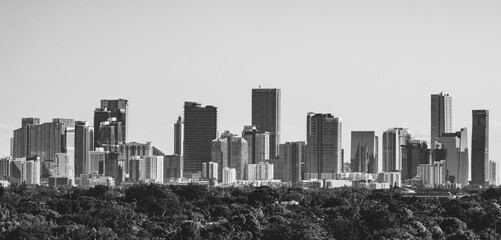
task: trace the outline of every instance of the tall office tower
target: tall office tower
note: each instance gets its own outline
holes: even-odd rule
[[[29,124],[36,125],[40,125],[40,119],[38,118],[22,118],[22,127],[24,127]]]
[[[354,172],[369,173],[379,173],[378,144],[378,137],[376,136],[374,131],[351,131],[351,163],[350,170]]]
[[[181,116],[179,116],[177,121],[174,125],[174,154],[181,156],[183,155],[183,124],[184,124]]]
[[[124,156],[124,170],[126,173],[130,172],[130,160],[134,158],[135,157],[140,157],[143,159],[147,158],[145,157],[150,157],[154,155],[153,150],[153,146],[152,148],[151,142],[141,143],[133,142],[129,142],[131,143],[127,143],[118,145],[118,149],[115,150]]]
[[[497,182],[496,178],[497,174],[497,165],[495,161],[491,160],[489,162],[489,175],[488,177],[489,181],[489,185],[497,185]]]
[[[444,133],[453,133],[452,122],[452,97],[447,93],[442,92],[438,94],[432,94],[431,97],[431,140],[430,144],[432,149],[435,149],[435,143],[436,139],[440,137]]]
[[[144,161],[143,162],[143,175],[144,177],[147,182],[159,183],[163,183],[164,177],[164,160],[163,156],[153,156],[149,157],[146,157]]]
[[[106,152],[105,154],[104,167],[103,166],[104,170],[103,176],[113,177],[115,180],[116,185],[121,185],[121,184],[124,180],[123,159],[121,159],[121,155],[119,153],[115,152]]]
[[[330,114],[312,113],[307,113],[307,137],[305,168],[305,179],[333,179],[335,174],[341,173],[343,170],[342,149],[341,145],[342,133],[342,120]]]
[[[71,163],[70,165],[68,154],[66,153],[56,153],[55,164],[55,170],[53,176],[56,177],[68,177],[68,179],[70,175],[70,171],[74,171],[71,168]]]
[[[143,168],[143,161],[144,161],[141,157],[137,157],[137,156],[130,159],[129,162],[128,181],[139,181],[143,179],[144,179],[142,168]]]
[[[202,107],[200,103],[190,102],[185,102],[184,107],[184,137],[183,141],[184,163],[184,174],[188,179],[193,174],[201,173],[202,169],[202,163],[204,162],[208,163],[211,159],[211,141],[217,137],[217,108],[213,106],[208,106]]]
[[[472,110],[472,141],[471,152],[471,179],[473,184],[483,185],[487,184],[489,180],[488,176],[489,166],[489,110]]]
[[[87,172],[89,174],[96,174],[100,175],[104,174],[105,161],[106,157],[106,153],[103,148],[96,148],[95,151],[90,151],[89,156],[89,160]]]
[[[226,167],[226,168],[223,169],[223,175],[222,184],[226,185],[231,184],[235,182],[236,182],[236,171],[235,169]]]
[[[417,168],[417,173],[421,178],[423,182],[424,187],[427,188],[436,188],[443,184],[445,181],[445,162],[446,161],[442,160],[441,161],[437,161],[430,164],[420,164]]]
[[[90,126],[87,122],[77,121],[75,124],[75,177],[79,178],[81,174],[87,174],[87,169],[89,157],[89,152],[94,150],[94,128]]]
[[[440,137],[436,140],[441,144],[442,148],[446,150],[445,159],[445,164],[446,174],[445,181],[448,181],[452,183],[459,183],[465,186],[468,184],[469,178],[469,156],[468,143],[467,128],[463,128],[459,131],[454,133],[445,133]]]
[[[13,182],[22,183],[22,166],[23,164],[26,160],[26,158],[16,158],[12,160],[10,168],[11,170],[10,176],[12,179],[11,178],[11,183],[12,183],[14,179],[15,181]]]
[[[110,117],[116,118],[116,122],[120,122],[122,123],[121,128],[122,126],[121,133],[121,138],[126,144],[128,141],[128,107],[128,100],[124,99],[118,99],[116,100],[101,100],[101,109],[105,108],[110,111]]]
[[[24,127],[14,130],[13,145],[13,157],[18,158],[26,157],[29,158],[33,158],[40,157],[42,172],[41,174],[43,178],[50,176],[54,171],[53,170],[56,153],[67,153],[72,160],[74,159],[74,140],[75,136],[73,127],[67,127],[68,123],[72,121],[71,119],[54,119],[53,122],[49,122],[37,125],[35,124],[26,124]]]
[[[417,140],[410,140],[407,144],[403,146],[405,151],[407,152],[407,158],[403,159],[402,166],[402,176],[401,174],[403,180],[410,179],[414,178],[417,174],[417,169],[420,164],[432,164],[431,159],[429,144],[427,141]]]
[[[271,158],[276,158],[278,154],[278,150],[280,142],[281,126],[281,93],[280,89],[252,89],[252,125],[255,125],[259,131],[265,131],[270,133],[270,137],[269,152]]]
[[[111,117],[110,121],[106,121],[101,123],[99,127],[99,136],[98,143],[100,147],[104,147],[106,151],[116,151],[116,150],[120,144],[124,144],[122,132],[122,124],[123,123],[114,121],[116,119]]]
[[[94,147],[101,147],[100,142],[99,144],[101,134],[100,129],[101,123],[108,121],[111,117],[111,111],[105,108],[96,108],[94,112]]]
[[[248,164],[248,169],[247,177],[248,175],[248,180],[258,180],[265,181],[270,180],[274,178],[274,165],[267,162],[261,162],[258,164]]]
[[[301,176],[301,162],[303,158],[304,152],[303,152],[305,144],[304,142],[287,142],[284,144],[280,144],[279,160],[273,162],[274,166],[274,178],[279,179],[283,182],[290,182],[294,185],[300,184],[302,179]]]
[[[260,162],[265,161],[270,159],[270,132],[260,131],[254,126],[244,126],[244,129],[242,133],[242,137],[247,141],[248,145],[248,164],[257,164]]]
[[[12,158],[10,157],[6,157],[8,158],[4,158],[0,159],[0,179],[6,179],[11,176],[11,167]]]
[[[179,179],[183,177],[183,157],[179,155],[167,155],[165,156],[164,157],[164,183],[168,182],[171,179]]]
[[[36,159],[24,161],[22,165],[22,182],[24,182],[27,184],[34,184],[39,185],[40,183],[40,160],[41,159],[37,158]]]
[[[219,138],[212,141],[212,150],[211,161],[219,164],[218,175],[219,180],[223,179],[223,169],[227,167],[236,169],[236,180],[244,180],[246,172],[246,167],[249,162],[249,158],[248,156],[249,152],[248,148],[248,144],[246,140],[233,134],[226,130]]]
[[[74,119],[58,118],[53,118],[53,122],[56,123],[61,123],[66,124],[64,125],[68,128],[74,128],[75,126],[75,121]]]
[[[220,180],[218,177],[218,171],[219,173],[218,166],[219,166],[218,163],[212,162],[204,163],[206,162],[202,163],[202,179],[209,180]]]
[[[402,146],[407,144],[411,137],[410,133],[406,129],[402,128],[396,128],[387,130],[383,134],[382,152],[383,156],[383,172],[394,172],[402,170],[402,162],[407,161],[407,153]]]

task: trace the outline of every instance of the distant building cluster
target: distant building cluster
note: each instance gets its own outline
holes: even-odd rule
[[[16,183],[55,185],[77,185],[87,187],[98,185],[118,186],[139,183],[180,184],[192,183],[227,186],[251,185],[256,186],[295,186],[308,188],[348,186],[358,188],[383,189],[407,186],[419,188],[461,187],[469,185],[487,186],[496,184],[496,162],[489,159],[489,110],[472,110],[472,144],[468,144],[468,132],[466,126],[455,131],[452,124],[452,98],[448,93],[431,94],[431,128],[429,141],[415,139],[407,128],[398,127],[390,128],[378,136],[375,131],[352,131],[349,162],[344,160],[345,151],[342,147],[342,119],[330,113],[316,113],[310,112],[306,114],[306,140],[281,143],[281,89],[252,88],[252,117],[250,125],[242,125],[242,136],[226,131],[219,134],[217,126],[217,107],[188,101],[184,103],[184,115],[180,115],[174,123],[174,154],[166,155],[149,142],[141,143],[129,141],[128,99],[102,100],[100,106],[94,110],[93,127],[87,121],[77,121],[73,119],[55,118],[50,122],[41,123],[39,118],[21,118],[21,127],[13,131],[11,157],[0,159],[1,185]]]

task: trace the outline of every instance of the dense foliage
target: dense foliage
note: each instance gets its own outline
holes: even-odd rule
[[[492,188],[478,193],[473,193],[457,199],[404,197],[393,191],[372,191],[347,188],[306,190],[297,188],[272,189],[267,187],[253,188],[209,188],[197,185],[181,186],[150,185],[136,185],[123,189],[111,189],[101,186],[88,189],[61,187],[57,188],[20,185],[0,189],[0,239],[501,239],[501,210],[499,206],[501,199],[501,190]]]

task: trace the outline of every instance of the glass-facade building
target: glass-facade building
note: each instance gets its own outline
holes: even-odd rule
[[[213,106],[208,106],[202,107],[200,103],[192,102],[185,102],[184,107],[184,137],[183,141],[184,163],[184,175],[189,178],[191,178],[192,174],[202,173],[202,163],[208,163],[211,159],[211,143],[217,136],[217,108]]]
[[[489,110],[472,110],[472,126],[471,167],[471,179],[473,184],[477,184],[482,185],[488,184],[490,180],[489,177]]]
[[[374,131],[351,131],[351,164],[350,169],[352,172],[371,173],[379,173],[378,150],[378,137],[376,136]]]
[[[432,94],[431,97],[431,148],[435,150],[435,141],[444,133],[453,133],[452,118],[452,98],[449,93],[442,92],[438,94]]]
[[[258,131],[264,131],[270,133],[270,137],[269,152],[271,158],[276,158],[278,155],[280,141],[281,127],[281,93],[280,89],[271,89],[259,88],[257,89],[252,89],[252,125],[256,126]]]

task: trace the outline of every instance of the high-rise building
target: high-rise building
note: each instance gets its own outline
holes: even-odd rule
[[[94,146],[97,147],[101,147],[100,141],[101,137],[100,129],[101,123],[108,121],[111,117],[111,111],[105,108],[96,108],[94,112]]]
[[[53,118],[53,122],[56,123],[62,123],[68,128],[74,128],[75,126],[75,121],[74,119],[58,118]]]
[[[244,126],[244,129],[242,133],[242,137],[247,141],[248,147],[248,162],[251,164],[256,164],[263,161],[269,160],[271,156],[270,153],[270,132],[260,131],[254,126]],[[238,169],[237,172],[238,175]]]
[[[202,163],[202,178],[206,180],[218,180],[218,163],[212,162],[204,163],[206,162]]]
[[[223,170],[223,175],[222,184],[227,185],[231,184],[235,182],[236,182],[236,171],[234,168],[230,168],[226,167]]]
[[[431,97],[431,140],[430,144],[432,149],[435,149],[435,141],[444,133],[453,133],[452,118],[452,98],[449,93],[442,92],[438,94],[432,94]]]
[[[449,181],[451,183],[458,183],[464,186],[468,185],[469,177],[469,156],[468,143],[467,128],[463,128],[459,131],[454,133],[445,133],[440,137],[437,140],[441,145],[446,152],[445,157],[445,168],[446,172],[445,181]],[[434,159],[437,160],[442,160],[440,159]]]
[[[274,165],[267,162],[261,162],[258,164],[248,164],[248,169],[247,167],[248,172],[247,174],[248,180],[264,180],[262,181],[270,180],[274,178]]]
[[[22,118],[22,127],[24,127],[29,124],[36,125],[40,125],[40,120],[39,118],[35,118],[29,117],[31,118]]]
[[[290,182],[294,185],[300,184],[302,179],[301,176],[301,162],[303,159],[304,152],[303,152],[305,144],[304,142],[287,142],[284,144],[280,144],[279,160],[273,161],[274,167],[274,178],[279,179],[283,182]]]
[[[128,180],[131,181],[139,181],[143,179],[144,179],[143,172],[142,167],[143,169],[143,162],[144,160],[140,157],[136,156],[129,159],[129,169],[128,173],[129,175]]]
[[[402,163],[407,160],[407,153],[402,146],[406,145],[411,138],[411,136],[407,129],[401,128],[394,128],[386,131],[383,134],[382,152],[383,172],[394,172],[402,170]]]
[[[104,150],[111,151],[116,151],[117,147],[122,144],[124,144],[122,130],[123,130],[122,125],[122,123],[114,120],[116,119],[111,117],[109,121],[101,122],[99,128],[99,137],[98,141],[99,147],[102,147],[106,149]]]
[[[202,163],[206,162],[207,164],[211,159],[211,141],[217,137],[217,108],[213,106],[208,106],[202,107],[200,103],[190,102],[185,102],[184,107],[184,138],[183,142],[184,162],[184,175],[191,179],[192,174],[202,172]]]
[[[90,151],[89,154],[88,170],[87,171],[88,174],[96,174],[100,175],[104,174],[105,166],[104,167],[106,157],[106,153],[103,148],[96,148],[95,151]]]
[[[53,119],[53,122],[49,122],[41,124],[30,124],[33,123],[39,123],[39,120],[29,120],[24,119],[23,121],[24,127],[14,130],[13,143],[13,158],[35,158],[39,157],[40,159],[42,171],[41,176],[44,178],[49,177],[54,171],[54,161],[57,153],[68,153],[68,157],[70,158],[70,162],[74,163],[74,142],[75,138],[74,121],[71,119]]]
[[[146,157],[144,161],[143,169],[145,180],[148,181],[156,183],[163,183],[164,178],[164,174],[163,172],[164,168],[163,163],[164,165],[164,161],[163,156],[153,156],[149,157]]]
[[[176,123],[174,125],[174,154],[176,154],[180,156],[183,156],[183,124],[184,124],[181,116],[179,116]]]
[[[473,184],[477,184],[482,185],[488,184],[489,180],[488,175],[489,177],[489,110],[472,110],[472,126],[471,167],[471,179]]]
[[[124,165],[124,171],[129,173],[130,169],[129,165],[130,159],[131,159],[135,157],[140,157],[143,159],[147,158],[145,157],[150,157],[154,155],[153,150],[153,146],[152,148],[151,142],[141,143],[133,142],[129,142],[131,143],[120,144],[116,150],[118,152],[122,155],[123,155],[125,160]]]
[[[11,168],[12,158],[10,157],[6,157],[8,158],[4,158],[0,159],[0,179],[5,179],[11,176]]]
[[[36,158],[31,160],[27,160],[22,163],[22,182],[26,183],[27,184],[34,184],[39,185],[40,183],[40,171],[41,173],[40,166],[40,158]]]
[[[341,173],[343,170],[342,149],[341,145],[342,133],[342,119],[329,114],[313,113],[307,113],[307,137],[305,168],[305,179],[333,179],[335,174]]]
[[[179,179],[183,177],[183,156],[177,155],[168,155],[164,156],[164,183],[169,181],[171,178],[175,179]]]
[[[431,164],[431,158],[429,144],[428,142],[420,140],[409,140],[407,144],[408,145],[404,145],[405,150],[403,150],[407,152],[407,158],[403,159],[402,166],[402,180],[410,179],[414,178],[418,174],[417,169],[420,164]]]
[[[378,144],[378,137],[376,136],[374,131],[351,131],[351,163],[350,170],[354,172],[369,173],[379,173]]]
[[[94,128],[90,126],[87,122],[77,121],[75,125],[75,177],[79,177],[82,174],[87,174],[87,169],[89,158],[89,152],[94,150]]]
[[[436,188],[443,184],[444,184],[445,180],[445,162],[446,161],[442,160],[441,161],[437,161],[432,163],[433,164],[422,164],[418,165],[417,170],[417,174],[421,179],[425,188]]]
[[[117,99],[115,100],[101,100],[101,108],[107,109],[110,113],[110,117],[115,118],[116,118],[116,122],[120,122],[121,124],[121,134],[120,139],[122,139],[126,144],[128,141],[128,106],[128,100],[124,99]]]
[[[490,160],[489,163],[489,175],[488,177],[489,181],[489,185],[497,185],[497,179],[496,181],[497,173],[497,166],[496,161]]]
[[[54,176],[60,178],[58,177],[72,178],[73,174],[73,168],[70,162],[70,159],[67,153],[56,153],[55,164],[55,169]]]
[[[226,130],[218,139],[213,140],[212,145],[212,152],[211,161],[219,164],[218,179],[222,179],[223,169],[227,167],[236,169],[236,180],[244,180],[246,173],[246,167],[249,161],[249,157],[248,144],[246,140],[233,134]]]
[[[117,152],[106,152],[105,155],[104,167],[104,171],[103,175],[106,176],[111,177],[115,179],[115,184],[117,185],[121,185],[121,184],[124,180],[125,176],[124,175],[124,171],[123,167],[124,163],[123,155]]]
[[[256,89],[252,89],[252,125],[255,125],[259,131],[265,131],[270,133],[270,137],[269,152],[271,158],[276,158],[278,154],[278,150],[280,142],[281,126],[281,93],[280,89],[265,89],[260,88]]]

